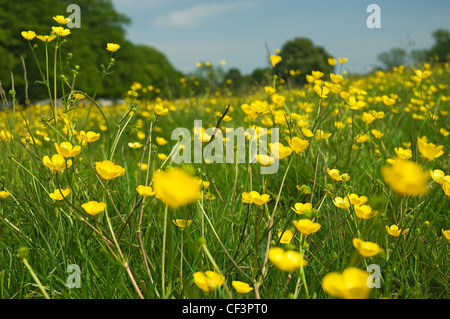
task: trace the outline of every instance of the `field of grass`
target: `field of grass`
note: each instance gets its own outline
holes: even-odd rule
[[[449,298],[450,183],[449,130],[450,69],[448,64],[430,63],[411,68],[399,67],[389,72],[380,71],[361,77],[313,72],[307,75],[308,85],[297,89],[277,79],[245,96],[234,96],[226,90],[174,100],[146,98],[150,83],[133,83],[123,104],[108,106],[97,105],[93,92],[78,92],[73,74],[66,74],[66,81],[49,81],[48,72],[61,75],[59,68],[52,69],[53,60],[42,68],[43,82],[48,88],[50,103],[25,107],[18,104],[12,90],[2,96],[14,106],[0,110],[0,298],[28,299],[33,298],[258,298],[271,299],[300,298]],[[227,129],[253,127],[279,130],[278,156],[269,153],[268,161],[280,161],[275,174],[261,174],[264,157],[243,163],[231,162],[174,163],[171,154],[181,152],[171,134],[175,128],[185,128],[193,134],[189,145],[195,146],[194,120],[201,120],[204,128],[217,133],[214,140],[205,134],[201,143],[205,148],[219,142],[216,126],[226,141]],[[63,35],[47,43],[50,53]]]

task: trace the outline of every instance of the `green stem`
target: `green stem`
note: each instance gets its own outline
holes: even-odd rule
[[[45,290],[42,284],[37,276],[28,262],[26,258],[21,259],[31,274],[36,283],[41,291],[44,295],[46,299],[50,299],[50,297]]]
[[[162,254],[162,272],[161,276],[162,280],[162,298],[166,298],[165,291],[165,256],[166,244],[167,226],[168,210],[168,206],[166,205],[165,204],[164,221],[163,241]]]

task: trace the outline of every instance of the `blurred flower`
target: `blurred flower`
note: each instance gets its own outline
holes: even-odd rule
[[[307,266],[307,261],[303,259],[300,253],[296,251],[290,250],[285,251],[285,250],[279,247],[269,248],[268,259],[278,268],[283,271],[288,272],[292,272],[296,270],[302,266]]]
[[[350,205],[349,201],[347,197],[343,198],[339,197],[336,197],[333,201],[334,205],[338,207],[338,208],[347,209],[351,206]]]
[[[386,224],[385,228],[388,234],[389,234],[394,237],[398,237],[405,234],[409,231],[409,228],[404,230],[403,232],[399,229],[397,225],[391,225],[389,228]]]
[[[294,208],[291,207],[292,210],[298,214],[303,214],[301,213],[305,210],[312,210],[312,204],[310,203],[295,203]]]
[[[6,191],[0,191],[0,199],[4,199],[8,197],[9,195],[10,197],[10,192]]]
[[[82,139],[87,143],[91,143],[96,141],[100,139],[100,133],[96,133],[92,131],[84,132],[86,131],[80,131],[80,133],[79,133]]]
[[[341,175],[338,169],[331,169],[327,168],[327,173],[333,180],[338,181],[348,181],[350,177],[349,178],[348,174],[343,174]]]
[[[369,219],[375,216],[378,212],[379,211],[374,210],[368,205],[356,205],[354,206],[355,214],[356,214],[358,218],[365,219]]]
[[[78,146],[71,146],[73,145],[69,142],[62,142],[59,146],[56,142],[54,145],[57,152],[57,153],[67,158],[73,157],[81,153],[81,146],[77,145]]]
[[[351,203],[356,206],[362,205],[366,203],[368,199],[366,196],[358,196],[357,194],[351,193],[353,194],[348,195],[348,197]]]
[[[447,240],[450,240],[450,230],[447,230],[441,229],[441,231],[444,236]]]
[[[338,59],[341,64],[345,64],[347,62],[348,58],[340,58]]]
[[[54,40],[57,36],[55,35],[47,35],[41,36],[43,35],[37,35],[36,38],[44,42],[50,42]]]
[[[435,158],[439,157],[444,154],[443,147],[443,145],[437,146],[435,144],[431,143],[427,143],[427,140],[425,136],[417,139],[418,148],[423,157],[429,161],[433,161]]]
[[[285,146],[282,144],[278,142],[276,143],[269,143],[269,145],[271,152],[274,156],[274,157],[279,159],[280,160],[288,156],[292,153],[292,148]]]
[[[294,220],[293,223],[297,230],[305,236],[309,235],[318,231],[321,227],[321,225],[312,221],[309,219],[301,219],[297,221]]]
[[[258,206],[261,206],[270,201],[270,195],[266,194],[259,194],[259,193],[255,191],[248,192],[250,193],[244,192],[242,194],[242,201],[245,203],[252,204],[252,203]]]
[[[53,25],[52,29],[55,34],[59,36],[66,36],[70,34],[71,33],[70,29],[65,28],[61,27],[54,27]]]
[[[445,195],[450,197],[450,182],[446,182],[442,184],[442,188],[445,194]]]
[[[235,289],[237,293],[241,294],[245,294],[250,292],[254,289],[253,288],[249,286],[249,284],[239,281],[232,281],[232,285]]]
[[[142,147],[143,145],[142,143],[136,142],[130,142],[129,141],[128,146],[133,149],[138,149]]]
[[[179,230],[183,230],[187,227],[193,222],[192,220],[176,219],[177,220],[172,220],[173,223],[181,229]]]
[[[167,140],[161,137],[156,137],[156,140],[157,144],[163,146],[167,144],[168,142]]]
[[[412,156],[412,150],[410,149],[404,149],[400,147],[398,147],[394,149],[394,150],[398,158],[406,160],[410,159]]]
[[[383,250],[383,249],[378,246],[378,244],[372,242],[366,241],[364,241],[358,238],[353,238],[353,243],[354,247],[358,250],[359,254],[364,258],[366,258],[374,256],[384,251]]]
[[[48,194],[50,195],[48,196],[54,200],[62,200],[70,194],[71,191],[68,187],[67,189],[60,190],[62,189],[57,189],[52,193]]]
[[[332,134],[333,133],[326,133],[323,131],[319,129],[317,130],[316,131],[315,136],[316,140],[324,140],[329,138]]]
[[[294,236],[294,233],[290,230],[285,230],[284,232],[280,232],[279,231],[278,236],[280,239],[280,243],[285,244],[289,244],[292,240]]]
[[[28,31],[22,31],[21,33],[22,37],[23,37],[28,40],[32,40],[33,39],[36,37],[36,33],[34,31],[30,30]]]
[[[62,24],[68,24],[66,23],[72,20],[70,18],[66,18],[62,15],[57,15],[54,17],[53,18],[57,23]]]
[[[144,197],[150,197],[154,195],[155,195],[155,193],[152,188],[153,187],[149,186],[139,185],[136,189],[136,190],[138,193],[140,195]]]
[[[72,161],[69,159],[66,163],[66,159],[63,156],[59,154],[54,154],[51,159],[47,156],[44,156],[43,161],[44,165],[51,169],[53,173],[54,172],[59,172],[65,169],[70,167],[72,165]]]
[[[395,193],[401,195],[420,196],[425,194],[428,192],[427,181],[430,177],[429,173],[425,172],[419,164],[407,160],[397,159],[392,166],[383,166],[381,170],[384,180],[391,186]]]
[[[432,72],[428,70],[423,71],[419,70],[416,70],[414,71],[416,75],[420,80],[424,79],[428,77],[432,74]]]
[[[280,62],[281,62],[282,58],[280,56],[276,55],[271,55],[270,58],[271,63],[273,67]]]
[[[106,50],[111,51],[109,52],[114,52],[120,49],[120,45],[119,44],[111,43],[107,43]]]
[[[270,165],[275,162],[276,158],[265,154],[257,154],[256,157],[257,162],[262,165],[265,166]]]
[[[192,176],[181,168],[176,167],[165,171],[160,170],[155,173],[153,183],[153,189],[158,199],[173,209],[195,202],[201,198],[201,185],[199,182],[199,178]]]
[[[125,168],[121,167],[120,165],[116,165],[112,162],[108,160],[105,160],[101,162],[96,162],[96,170],[99,175],[106,181],[109,181],[117,177],[125,175]]]
[[[329,65],[332,66],[336,65],[337,63],[336,59],[332,58],[328,58],[328,60],[327,60]]]
[[[169,109],[164,107],[162,104],[155,104],[153,108],[154,112],[161,116],[166,115],[169,111]]]
[[[194,282],[198,287],[206,293],[210,292],[218,288],[224,283],[225,279],[225,277],[213,271],[208,271],[204,272],[197,272],[193,274]]]
[[[94,216],[104,211],[106,207],[106,203],[94,201],[90,201],[88,202],[81,205],[81,206],[85,211],[88,214]]]
[[[308,140],[304,140],[299,137],[293,137],[291,140],[289,137],[289,145],[292,150],[297,153],[301,153],[302,152],[309,146],[309,142]]]
[[[370,289],[367,283],[369,277],[369,273],[365,271],[358,268],[352,267],[347,268],[340,274],[336,272],[331,272],[325,275],[322,280],[322,287],[325,292],[331,296],[343,299],[367,299],[370,294]]]

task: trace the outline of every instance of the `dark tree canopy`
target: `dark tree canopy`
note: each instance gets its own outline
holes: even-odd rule
[[[285,70],[299,70],[303,76],[296,77],[296,83],[301,84],[305,83],[305,74],[311,74],[311,71],[321,71],[327,73],[333,71],[333,67],[328,64],[328,58],[331,58],[330,54],[323,48],[319,46],[315,46],[310,39],[299,37],[285,43],[282,47],[279,55],[282,57],[282,61],[274,67],[279,76],[283,77],[287,76]]]
[[[71,28],[71,33],[67,38],[67,42],[63,44],[61,57],[58,57],[58,71],[62,66],[65,76],[72,80],[72,71],[77,64],[80,68],[76,81],[76,88],[91,94],[97,91],[97,97],[121,97],[134,81],[160,89],[163,95],[176,94],[178,90],[180,73],[174,69],[165,56],[160,52],[153,48],[141,45],[134,45],[125,38],[125,26],[130,22],[129,18],[115,10],[111,0],[41,0],[31,2],[0,0],[0,69],[0,79],[3,89],[8,92],[11,87],[11,71],[14,76],[14,84],[18,100],[23,102],[25,94],[25,85],[23,67],[20,57],[24,57],[27,73],[29,99],[34,100],[48,97],[45,86],[35,82],[42,80],[27,41],[21,35],[22,31],[32,30],[41,35],[50,34],[52,26],[58,26],[52,17],[59,14],[67,17],[73,12],[67,12],[67,5],[76,4],[80,6],[81,12],[80,16],[81,28]],[[100,64],[107,66],[110,61],[110,53],[105,48],[108,42],[121,44],[121,49],[114,53],[115,63],[110,74],[101,80]],[[39,46],[35,51],[42,68],[45,68],[45,43],[35,38],[30,44]],[[54,41],[49,43],[50,76],[53,74]],[[70,51],[73,57],[67,61],[67,56]]]

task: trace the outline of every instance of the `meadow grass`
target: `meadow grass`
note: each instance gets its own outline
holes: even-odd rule
[[[43,79],[52,98],[49,104],[24,107],[16,102],[14,92],[3,98],[12,100],[13,107],[0,111],[0,190],[11,194],[0,201],[0,298],[205,298],[328,298],[337,296],[326,292],[322,283],[325,275],[354,267],[365,270],[371,265],[379,265],[381,286],[370,290],[370,298],[449,298],[448,239],[444,230],[449,229],[449,195],[444,188],[445,182],[440,183],[428,176],[425,193],[418,196],[398,193],[382,174],[382,167],[393,165],[398,146],[412,151],[409,160],[418,163],[427,171],[438,169],[450,174],[450,159],[448,155],[449,65],[436,63],[419,66],[432,74],[422,79],[410,68],[399,67],[389,72],[380,71],[360,77],[346,77],[335,87],[327,74],[301,88],[294,88],[274,77],[272,83],[245,96],[234,96],[225,91],[212,95],[201,95],[175,100],[161,99],[147,100],[142,85],[135,83],[128,93],[125,104],[104,107],[95,103],[95,93],[81,92],[66,81],[53,85],[43,73]],[[169,155],[178,141],[171,140],[171,132],[180,126],[192,131],[194,119],[202,119],[204,127],[219,127],[225,135],[226,128],[257,126],[280,129],[280,142],[289,146],[288,138],[299,137],[310,142],[306,149],[283,158],[276,174],[261,175],[259,163],[214,163],[174,164]],[[137,185],[152,185],[154,171],[179,166],[209,184],[198,201],[172,209],[156,196],[142,197],[136,191]],[[100,140],[83,145],[80,154],[73,157],[71,166],[59,172],[51,172],[42,159],[55,153],[55,143],[69,142],[73,145],[82,145],[81,130],[100,132]],[[290,272],[283,271],[268,259],[269,249],[275,247],[298,252],[309,263]],[[367,220],[355,215],[355,204],[343,210],[332,202],[337,197],[345,197],[352,193],[369,198],[367,203],[376,214]],[[224,283],[207,293],[194,283],[193,274],[210,270],[225,276]],[[96,170],[95,163],[109,159],[125,169],[125,174],[107,182]],[[425,135],[429,142],[444,146],[444,154],[426,161],[416,139]],[[383,249],[372,257],[364,258],[353,245],[354,237],[377,244]],[[322,226],[319,230],[309,235],[301,235],[292,222],[309,217]],[[243,193],[251,191],[270,195],[270,200],[260,206],[243,202]],[[107,209],[94,217],[88,214],[80,205],[92,200],[107,203]],[[232,285],[233,280],[247,283],[254,289],[246,294],[238,294]],[[67,270],[69,265],[78,265],[80,287],[69,287],[73,273]],[[49,197],[55,190],[69,188],[72,192],[60,202]],[[255,102],[268,104],[266,113],[257,114],[245,107]],[[409,232],[398,237],[391,236],[384,228],[394,224]],[[296,203],[311,203],[313,208],[299,215],[292,210]],[[328,173],[327,167],[349,175],[349,179],[337,181]],[[279,234],[291,230],[294,235],[290,243],[281,243]],[[171,221],[178,219],[193,220],[183,231]],[[366,103],[363,107],[353,107],[350,96]],[[318,140],[318,129],[332,135]],[[156,144],[156,137],[162,137],[169,143],[162,145]],[[369,118],[372,111],[383,112],[378,118]],[[332,91],[324,96],[324,87],[331,87]],[[47,71],[60,72],[47,64]],[[142,144],[136,148],[128,146],[134,142]],[[313,136],[308,135],[302,128],[308,128]]]

